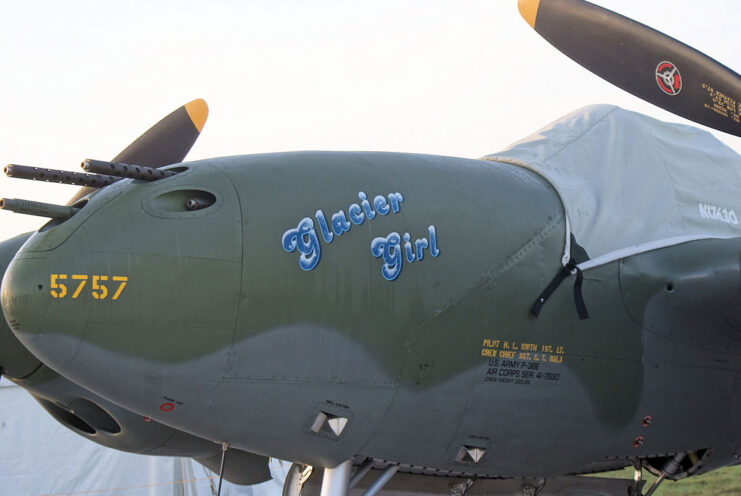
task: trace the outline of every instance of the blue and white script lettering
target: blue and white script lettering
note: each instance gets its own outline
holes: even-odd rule
[[[372,240],[370,247],[374,257],[382,259],[384,263],[382,266],[381,271],[384,278],[389,281],[395,280],[401,272],[403,265],[404,257],[409,264],[416,260],[423,261],[425,249],[428,249],[431,257],[437,257],[440,252],[437,245],[437,234],[434,225],[428,227],[429,240],[425,238],[416,239],[413,245],[409,233],[404,233],[403,239],[404,243],[403,249],[401,242],[402,238],[397,232],[393,232],[385,237],[378,237]]]
[[[296,250],[300,253],[299,262],[299,266],[304,270],[311,270],[317,265],[320,259],[321,251],[320,244],[316,234],[313,228],[314,224],[312,219],[307,217],[300,221],[297,228],[286,231],[282,238],[282,244],[284,249],[290,253]]]
[[[401,193],[389,193],[387,197],[380,195],[374,197],[371,204],[365,193],[361,191],[358,195],[359,203],[352,203],[347,209],[347,215],[343,209],[333,214],[328,219],[322,210],[317,210],[315,216],[322,240],[329,245],[335,239],[351,229],[353,225],[362,225],[366,219],[373,220],[377,215],[384,216],[398,213],[404,200]],[[299,262],[300,268],[307,271],[314,269],[320,261],[321,253],[321,247],[313,219],[306,217],[299,222],[297,227],[286,231],[282,238],[282,246],[289,253],[296,251],[300,253]]]

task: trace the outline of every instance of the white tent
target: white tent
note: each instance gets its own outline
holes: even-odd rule
[[[0,382],[0,495],[50,496],[106,495],[121,496],[211,496],[217,493],[218,476],[189,458],[158,457],[125,453],[101,446],[76,434],[57,422],[23,389],[2,378]],[[279,496],[290,464],[272,459],[270,464],[273,480],[254,486],[237,486],[224,481],[221,496]]]

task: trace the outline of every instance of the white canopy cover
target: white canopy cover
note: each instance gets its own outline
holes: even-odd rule
[[[568,262],[570,233],[585,250],[591,259],[578,265],[586,269],[634,254],[698,239],[736,237],[741,235],[741,156],[707,132],[689,126],[667,123],[611,105],[594,105],[573,112],[501,152],[483,157],[483,159],[508,163],[531,169],[548,180],[561,197],[567,217],[567,243],[564,264]]]

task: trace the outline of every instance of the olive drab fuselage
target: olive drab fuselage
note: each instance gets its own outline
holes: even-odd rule
[[[697,241],[634,256],[585,271],[582,291],[591,318],[578,319],[570,277],[552,295],[537,318],[529,311],[535,299],[561,268],[566,229],[563,207],[555,191],[534,172],[514,166],[467,159],[388,153],[298,152],[212,159],[176,166],[177,175],[149,183],[123,179],[97,192],[72,218],[34,234],[11,262],[2,285],[2,306],[9,323],[24,345],[56,371],[116,404],[188,433],[256,453],[328,467],[358,455],[419,467],[484,476],[551,476],[625,465],[627,459],[679,452],[705,452],[703,471],[733,461],[741,420],[730,413],[737,409],[741,323],[738,301],[740,240]],[[346,419],[340,434],[316,427],[320,417]],[[206,208],[190,211],[183,206],[191,196],[206,194],[214,201]],[[464,447],[484,450],[478,462],[461,456]]]

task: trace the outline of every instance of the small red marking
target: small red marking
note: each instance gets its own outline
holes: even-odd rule
[[[145,416],[143,418],[144,422],[150,423],[154,421],[150,418]]]
[[[174,410],[175,406],[173,403],[167,402],[160,405],[160,410],[164,412],[169,412],[173,410]]]
[[[678,95],[681,90],[682,84],[682,79],[677,67],[673,63],[666,61],[659,63],[656,69],[656,80],[658,85],[663,92],[669,95],[674,96]]]
[[[638,448],[642,446],[644,443],[644,438],[643,436],[639,436],[634,440],[633,445],[634,448]]]

